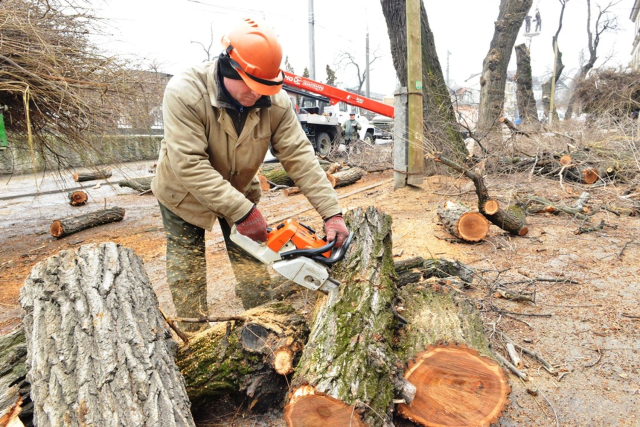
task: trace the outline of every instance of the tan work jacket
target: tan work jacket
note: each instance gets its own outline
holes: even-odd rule
[[[264,159],[270,142],[274,148],[276,156],[286,171],[317,211],[324,219],[340,212],[337,196],[315,157],[313,148],[301,127],[293,110],[288,95],[283,91],[271,97],[271,108],[253,108],[249,113],[241,135],[237,135],[234,125],[224,107],[232,107],[224,103],[218,95],[217,60],[192,68],[170,79],[164,94],[163,111],[165,137],[162,141],[157,168],[157,174],[151,185],[152,191],[164,206],[191,224],[210,230],[218,216],[233,222],[240,220],[260,198],[261,190],[256,174]]]

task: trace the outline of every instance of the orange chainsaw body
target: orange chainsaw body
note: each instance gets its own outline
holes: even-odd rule
[[[318,237],[316,233],[309,228],[291,219],[288,219],[283,222],[271,230],[268,234],[267,246],[275,252],[279,252],[290,240],[297,249],[314,249],[327,245],[326,241]],[[330,250],[321,255],[328,258],[331,254]]]

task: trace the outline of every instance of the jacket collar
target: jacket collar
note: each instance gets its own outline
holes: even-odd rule
[[[214,59],[213,76],[209,77],[213,84],[209,85],[209,93],[212,106],[216,107],[233,109],[239,111],[240,104],[231,97],[223,86],[222,79],[219,69],[218,58]],[[261,96],[252,107],[243,107],[248,109],[255,108],[266,108],[271,107],[272,104],[270,96]]]

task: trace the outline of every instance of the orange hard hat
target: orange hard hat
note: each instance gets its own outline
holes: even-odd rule
[[[235,27],[222,38],[222,43],[229,58],[230,63],[250,89],[262,95],[273,95],[279,92],[282,87],[284,76],[280,68],[282,57],[282,48],[273,29],[258,21],[251,19],[243,19],[240,24]]]

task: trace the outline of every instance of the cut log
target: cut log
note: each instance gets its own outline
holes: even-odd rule
[[[23,327],[7,335],[0,337],[0,426],[12,426],[32,425],[33,411],[33,404],[30,397],[30,386],[26,379],[26,366],[27,348]]]
[[[333,176],[331,172],[327,171],[326,174],[327,178],[331,184],[334,189],[336,186],[336,180]]]
[[[258,177],[262,191],[269,191],[270,189],[271,188],[267,178],[263,175],[262,174],[258,174]]]
[[[78,172],[73,174],[73,180],[77,182],[92,181],[90,180],[105,179],[111,177],[112,173],[110,169],[101,169],[97,170],[84,172]]]
[[[444,293],[448,288],[444,282],[442,286],[437,286],[435,282],[442,279],[435,279],[432,287],[412,284],[398,290],[398,303],[407,322],[399,335],[397,352],[402,362],[409,361],[409,366],[403,376],[418,389],[412,403],[398,405],[398,411],[400,415],[424,426],[487,426],[496,421],[507,403],[510,390],[507,377],[499,366],[489,358],[492,354],[483,331],[483,324],[475,305],[457,292]]]
[[[292,187],[282,190],[282,192],[286,197],[297,194],[300,194],[301,192],[298,187]]]
[[[424,279],[432,277],[444,278],[454,276],[458,277],[463,281],[467,283],[472,283],[475,273],[474,269],[465,265],[458,261],[452,261],[444,259],[435,259],[431,258],[425,259],[421,257],[416,257],[405,260],[397,261],[394,264],[397,277],[396,283],[399,288],[408,284],[417,283]]]
[[[285,409],[285,420],[288,426],[347,426],[368,425],[379,426],[390,422],[390,410],[394,392],[395,377],[401,380],[400,373],[396,371],[396,358],[391,347],[396,322],[390,308],[395,295],[393,264],[391,245],[391,218],[374,208],[370,207],[365,210],[360,208],[348,212],[346,216],[347,225],[356,234],[344,260],[333,268],[332,276],[343,284],[339,289],[319,298],[315,307],[310,336],[291,382],[291,391]]]
[[[491,198],[486,187],[481,173],[472,171],[450,160],[440,156],[433,159],[440,162],[461,173],[473,181],[478,199],[479,211],[492,223],[504,230],[512,234],[522,236],[526,235],[528,232],[526,225],[526,211],[519,205],[511,205],[504,209],[499,209],[494,215],[484,211],[485,203]]]
[[[151,183],[154,177],[140,177],[131,179],[123,180],[118,183],[120,187],[127,187],[140,192],[144,192],[150,190]]]
[[[83,230],[89,228],[113,222],[123,221],[125,210],[119,207],[114,207],[90,213],[62,219],[58,220],[54,220],[50,228],[51,235],[56,238],[61,238]]]
[[[484,202],[482,211],[489,215],[493,215],[497,213],[499,210],[499,202],[493,199],[489,199]]]
[[[194,426],[183,378],[174,363],[175,344],[159,311],[157,298],[150,284],[141,259],[130,250],[113,243],[81,246],[77,251],[64,251],[36,265],[25,282],[20,295],[28,355],[28,379],[34,404],[34,424],[38,426],[83,425],[116,425],[137,426],[152,425],[175,426]]]
[[[562,155],[559,160],[560,165],[565,166],[571,164],[572,160],[571,156],[569,155]]]
[[[88,198],[88,194],[81,190],[76,190],[78,191],[69,192],[68,195],[70,201],[70,205],[75,206],[79,206],[83,205],[87,202]]]
[[[282,303],[271,303],[244,312],[241,316],[247,319],[244,323],[236,322],[220,323],[190,338],[189,343],[180,347],[176,356],[176,361],[185,380],[187,393],[195,409],[212,402],[213,398],[228,395],[242,395],[249,399],[248,407],[255,412],[261,412],[283,400],[287,390],[287,380],[285,376],[293,371],[293,361],[298,359],[308,335],[308,328],[302,317],[290,305]]]
[[[357,167],[353,167],[348,169],[337,172],[332,174],[332,176],[335,180],[335,184],[334,187],[338,187],[347,186],[353,184],[362,178],[366,173],[362,168]]]
[[[296,186],[292,179],[288,175],[280,163],[267,163],[262,165],[261,170],[261,174],[267,178],[270,181],[277,185],[292,186]],[[326,171],[332,170],[341,167],[336,163],[322,160],[319,162],[322,169]]]
[[[470,242],[477,242],[485,238],[489,230],[489,223],[483,215],[477,212],[473,212],[462,204],[454,201],[447,201],[438,207],[438,215],[441,221],[448,232],[460,239]]]

